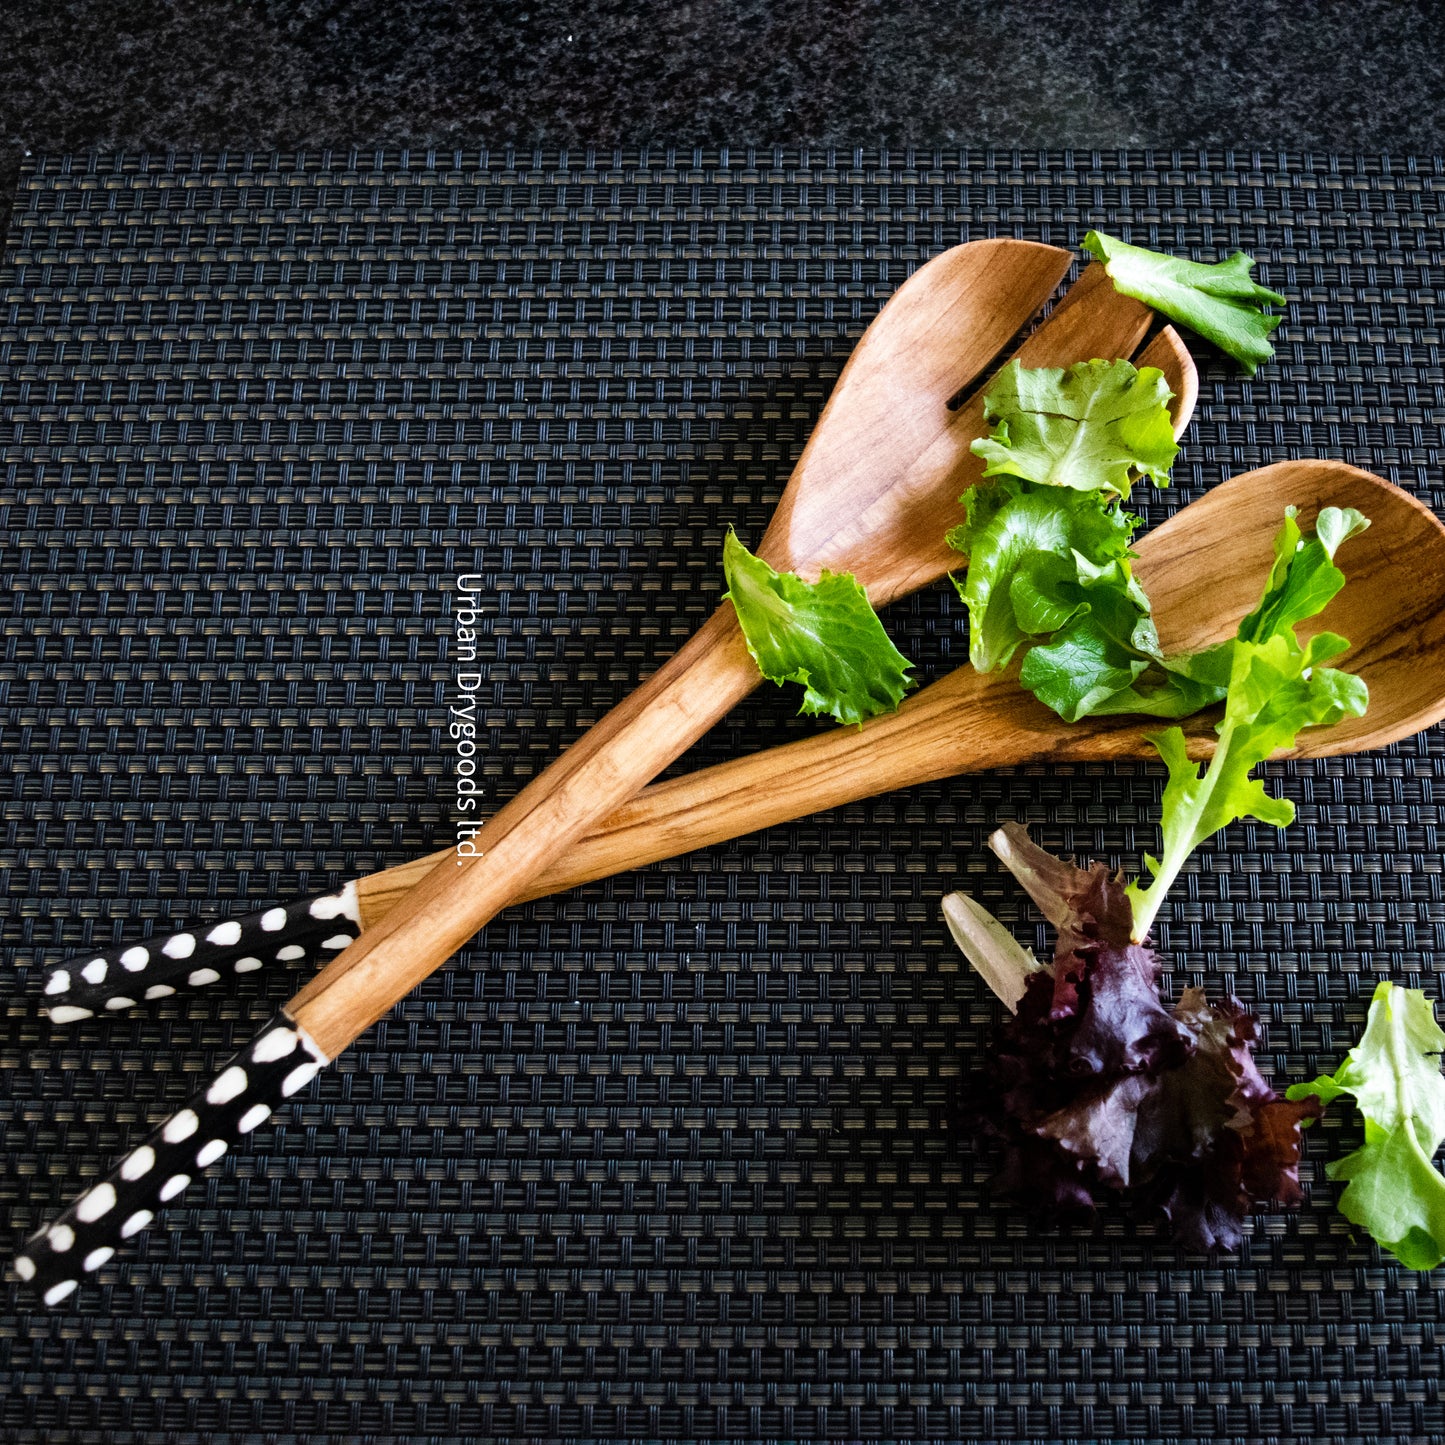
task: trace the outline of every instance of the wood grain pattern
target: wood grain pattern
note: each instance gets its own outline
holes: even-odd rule
[[[1354,506],[1373,518],[1371,529],[1346,543],[1338,559],[1350,582],[1321,617],[1300,629],[1307,634],[1325,625],[1352,640],[1342,665],[1362,674],[1371,689],[1371,706],[1365,717],[1305,732],[1287,756],[1318,757],[1386,746],[1445,718],[1445,527],[1414,497],[1378,478],[1336,461],[1308,460],[1280,464],[1234,477],[1140,540],[1138,571],[1152,596],[1168,650],[1190,650],[1225,638],[1257,600],[1271,561],[1271,542],[1287,504],[1295,504],[1307,522],[1325,505]],[[962,774],[1044,760],[1069,762],[1158,757],[1144,735],[1162,725],[1153,719],[1097,718],[1066,725],[1019,687],[1013,671],[981,675],[964,666],[907,700],[898,712],[856,729],[836,729],[646,788],[525,888],[522,898],[540,897],[879,793]],[[385,915],[444,853],[360,881],[365,925]],[[1193,756],[1206,757],[1213,751],[1215,711],[1184,721]]]
[[[1046,757],[1096,759],[1147,754],[1142,734],[1156,723],[1113,719],[1065,726],[1005,678],[957,672],[898,713],[831,747],[816,737],[780,754],[712,770],[711,784],[679,779],[628,809],[625,801],[749,690],[756,679],[729,609],[715,616],[681,653],[487,824],[487,853],[472,862],[447,856],[295,998],[288,1012],[333,1056],[508,903],[869,793],[969,770]],[[1305,461],[1278,465],[1221,486],[1152,535],[1139,564],[1173,646],[1193,647],[1224,637],[1257,597],[1286,500],[1308,521],[1325,503],[1360,507],[1378,523],[1347,564],[1365,580],[1344,592],[1346,617],[1324,621],[1357,635],[1354,661],[1391,704],[1337,730],[1338,746],[1373,747],[1438,718],[1423,655],[1438,663],[1445,534],[1432,514],[1396,488],[1344,464]],[[808,573],[823,565],[857,572],[880,601],[937,578],[956,560],[940,540],[957,511],[957,493],[978,476],[967,444],[983,430],[980,396],[952,411],[945,402],[957,389],[932,362],[933,347],[955,340],[905,289],[890,308],[898,334],[878,323],[876,345],[861,344],[798,467],[762,549],[775,565]],[[1150,320],[1143,308],[1125,305],[1094,268],[1018,354],[1032,365],[1131,352]],[[874,418],[866,436],[839,422],[853,445],[834,450],[825,425],[836,402],[839,416]],[[918,355],[919,388],[899,387],[884,407],[888,370]],[[950,253],[939,273],[964,307],[971,281]],[[1404,619],[1396,602],[1402,557],[1415,587]],[[1209,748],[1208,720],[1190,725],[1196,752]],[[894,415],[911,405],[927,415],[892,426]],[[882,440],[907,439],[906,465]],[[1301,752],[1330,746],[1307,739]],[[1402,620],[1414,640],[1399,643]]]
[[[925,400],[890,392],[880,397],[888,370],[871,376],[875,392],[863,395],[863,386],[847,387],[852,360],[834,396],[876,418],[873,445],[863,437],[849,437],[868,457],[862,466],[854,459],[846,498],[833,491],[825,468],[835,456],[831,442],[820,448],[821,425],[800,459],[792,485],[781,501],[759,551],[776,567],[815,575],[819,567],[855,572],[876,608],[934,581],[958,567],[959,555],[945,545],[945,533],[959,521],[958,496],[982,478],[983,462],[970,451],[972,441],[988,431],[983,416],[984,384],[957,410],[945,405],[958,387],[935,386]],[[1131,357],[1148,330],[1152,313],[1141,304],[1115,292],[1101,265],[1090,265],[1048,319],[1014,354],[1028,367],[1067,365],[1083,359]],[[892,455],[895,420],[903,409],[917,408],[932,421],[931,429],[916,423],[911,443],[919,449],[904,461]],[[880,367],[909,368],[917,351],[897,354],[890,350],[879,357]]]

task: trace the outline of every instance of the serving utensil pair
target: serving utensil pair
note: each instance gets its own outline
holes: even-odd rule
[[[171,1201],[506,905],[878,791],[1037,757],[1073,760],[1147,755],[1139,720],[1106,719],[1065,726],[1007,678],[959,670],[860,732],[837,730],[638,792],[761,680],[726,604],[680,652],[485,825],[479,859],[447,853],[349,885],[341,893],[53,967],[44,1000],[57,1023],[132,1004],[317,949],[337,954],[201,1092],[24,1247],[15,1269],[58,1304]],[[981,241],[939,255],[905,283],[858,343],[796,468],[758,553],[780,571],[854,571],[878,606],[939,578],[960,561],[942,539],[957,517],[957,496],[981,474],[968,445],[983,432],[981,387],[959,408],[949,403],[983,376],[1066,275],[1071,254],[1025,241]],[[1335,462],[1284,463],[1228,482],[1141,541],[1139,568],[1168,648],[1193,648],[1225,636],[1256,598],[1284,504],[1295,503],[1306,520],[1322,505],[1355,505],[1375,522],[1342,560],[1351,581],[1326,618],[1356,643],[1346,663],[1365,675],[1373,696],[1369,716],[1302,739],[1299,754],[1350,751],[1407,736],[1445,713],[1439,661],[1445,601],[1445,530],[1421,504],[1377,478]],[[1147,308],[1118,294],[1094,265],[1015,353],[1029,367],[1135,354],[1152,320]],[[1187,352],[1167,328],[1140,357],[1170,378],[1179,431],[1192,411],[1196,384]],[[1207,723],[1195,721],[1192,736],[1201,755],[1209,750]]]

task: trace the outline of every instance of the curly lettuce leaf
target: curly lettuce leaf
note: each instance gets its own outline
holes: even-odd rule
[[[1007,663],[1021,644],[1057,630],[1089,605],[1081,594],[1080,573],[1120,563],[1128,576],[1129,543],[1138,520],[1110,503],[1101,492],[1079,492],[1043,487],[1010,476],[990,485],[971,487],[962,499],[967,520],[948,534],[949,545],[969,556],[966,577],[954,582],[970,616],[970,661],[977,671],[986,672]]]
[[[1068,367],[1027,369],[1012,360],[996,377],[984,399],[985,419],[995,424],[992,434],[974,441],[971,449],[986,462],[984,477],[1008,475],[1041,484],[1085,491],[1110,490],[1126,498],[1135,475],[1148,475],[1159,485],[1168,485],[1169,470],[1178,451],[1167,403],[1173,395],[1161,371],[1147,366],[1138,370],[1127,360],[1094,360]]]
[[[1069,722],[1091,715],[1130,713],[1161,717],[1184,717],[1220,699],[1223,688],[1196,682],[1173,671],[1162,653],[1147,598],[1123,562],[1092,569],[1083,558],[1078,559],[1077,591],[1082,605],[1050,639],[1038,642],[1026,652],[1020,671],[1020,684]]]
[[[973,444],[994,484],[970,488],[962,499],[966,521],[948,534],[948,543],[969,557],[967,577],[955,584],[970,613],[970,659],[977,671],[1005,665],[1025,643],[1022,683],[1068,721],[1109,708],[1125,692],[1137,710],[1173,718],[1215,700],[1204,690],[1167,679],[1147,599],[1132,575],[1129,543],[1138,520],[1118,506],[1137,474],[1164,484],[1177,449],[1167,404],[1172,395],[1160,371],[1096,359],[1064,369],[1026,369],[1013,362],[998,375],[985,398],[985,415],[997,424],[992,435]]]
[[[860,724],[871,716],[895,709],[915,680],[908,675],[914,665],[893,645],[855,576],[823,571],[817,583],[808,583],[792,573],[780,573],[751,553],[731,530],[724,541],[724,570],[729,589],[725,596],[734,605],[749,651],[765,677],[775,683],[796,682],[805,687],[801,713],[833,716],[839,723]]]
[[[1219,346],[1253,375],[1258,365],[1275,355],[1269,337],[1283,318],[1264,312],[1265,305],[1285,305],[1286,297],[1254,282],[1249,276],[1255,260],[1241,251],[1224,261],[1212,264],[1198,263],[1133,246],[1106,234],[1091,230],[1084,238],[1083,247],[1102,262],[1117,291],[1141,301]]]
[[[1274,562],[1259,605],[1242,620],[1236,633],[1239,640],[1252,643],[1293,628],[1298,622],[1319,614],[1345,584],[1344,574],[1334,563],[1335,552],[1342,543],[1370,526],[1368,520],[1357,509],[1323,508],[1317,518],[1314,534],[1306,540],[1297,522],[1295,508],[1286,508],[1285,520],[1274,542]]]
[[[1445,1081],[1439,1070],[1445,1035],[1436,1022],[1431,1002],[1422,991],[1400,988],[1385,980],[1376,988],[1362,1037],[1335,1073],[1289,1088],[1290,1100],[1314,1097],[1327,1105],[1345,1093],[1353,1097],[1364,1121],[1364,1145],[1327,1168],[1330,1178],[1347,1181],[1339,1202],[1340,1211],[1410,1269],[1429,1270],[1445,1261],[1445,1179],[1431,1161],[1445,1137]]]
[[[1080,493],[1007,477],[989,485],[971,488],[963,497],[967,521],[949,533],[949,544],[970,556],[965,579],[953,581],[970,614],[970,661],[979,672],[1006,664],[1024,646],[1020,684],[1069,722],[1088,715],[1125,712],[1171,718],[1186,716],[1223,698],[1226,680],[1198,680],[1174,670],[1161,651],[1148,600],[1132,573],[1130,542],[1138,520],[1101,492]]]
[[[1244,619],[1234,640],[1195,660],[1206,680],[1227,675],[1225,708],[1214,756],[1203,773],[1188,757],[1183,732],[1177,727],[1149,736],[1170,771],[1163,798],[1161,855],[1145,859],[1152,876],[1148,888],[1130,884],[1135,938],[1145,938],[1166,893],[1192,851],[1213,834],[1245,816],[1282,828],[1294,818],[1293,804],[1270,795],[1251,771],[1276,751],[1290,747],[1301,730],[1364,714],[1368,699],[1367,687],[1359,677],[1323,665],[1348,649],[1347,639],[1325,631],[1302,644],[1295,635],[1294,624],[1320,611],[1345,581],[1333,561],[1333,549],[1368,523],[1359,513],[1326,507],[1319,516],[1314,537],[1305,542],[1290,508],[1275,545],[1276,561],[1259,606]]]

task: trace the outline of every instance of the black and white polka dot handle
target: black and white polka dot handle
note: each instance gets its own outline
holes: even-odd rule
[[[237,919],[222,920],[104,952],[83,954],[52,965],[43,971],[42,1008],[57,1025],[131,1008],[146,1000],[160,999],[186,988],[201,988],[233,974],[244,974],[277,961],[295,961],[311,955],[330,956],[345,948],[362,932],[360,901],[356,883],[348,883],[340,892],[308,898]]]
[[[173,1115],[120,1161],[109,1177],[75,1199],[59,1218],[29,1238],[14,1262],[15,1273],[39,1292],[47,1306],[59,1305],[116,1254],[125,1243],[150,1226],[161,1207],[179,1200],[194,1178],[265,1121],[287,1100],[306,1085],[328,1061],[311,1038],[282,1012],[185,1107]]]

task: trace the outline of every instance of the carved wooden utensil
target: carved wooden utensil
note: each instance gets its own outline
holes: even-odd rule
[[[137,1234],[238,1136],[249,1132],[564,854],[583,835],[636,793],[761,680],[726,604],[671,660],[487,823],[482,857],[461,863],[452,856],[428,874],[395,908],[323,969],[187,1109],[181,1110],[52,1225],[28,1242],[15,1267],[56,1304],[113,1254],[117,1242]],[[943,542],[960,493],[981,471],[968,446],[983,430],[981,397],[954,411],[949,401],[979,377],[1053,291],[1071,263],[1070,253],[1031,243],[998,239],[954,248],[922,267],[895,295],[855,348],[785,491],[758,552],[775,568],[815,575],[821,567],[854,572],[878,606],[936,579],[958,560]],[[1100,268],[1094,265],[1017,353],[1025,366],[1132,355],[1148,327],[1149,309],[1116,293]]]
[[[992,736],[996,721],[988,709],[1018,691],[976,678],[967,667],[908,701],[906,726],[898,716],[872,721],[865,730],[828,729],[802,743],[725,764],[645,790],[572,846],[519,896],[533,898],[884,789],[1015,761],[1010,749],[1035,746],[1034,727],[1013,738]],[[335,953],[383,917],[435,867],[456,857],[451,848],[348,883],[336,893],[302,898],[260,911],[57,961],[42,972],[43,1008],[57,1025],[124,1010],[189,989],[208,988],[265,966]],[[1176,438],[1183,435],[1194,409],[1198,381],[1191,357],[1175,331],[1166,326],[1137,357],[1139,365],[1159,368],[1174,396],[1170,404]],[[964,721],[956,735],[940,738],[938,723],[924,732],[923,720],[937,706],[939,723],[962,705],[984,707],[975,724]],[[764,760],[786,754],[786,762],[778,769]]]
[[[1166,652],[1190,652],[1232,636],[1240,619],[1257,603],[1273,559],[1272,542],[1289,504],[1307,526],[1324,506],[1355,507],[1371,519],[1371,529],[1345,543],[1336,560],[1349,581],[1322,615],[1299,628],[1307,636],[1325,626],[1351,640],[1349,652],[1331,664],[1362,675],[1371,691],[1367,715],[1305,732],[1282,757],[1320,757],[1371,750],[1408,737],[1445,718],[1445,527],[1423,503],[1385,480],[1340,462],[1307,458],[1236,475],[1139,540],[1137,572],[1153,605]],[[1157,719],[1104,716],[1067,724],[1020,687],[1014,668],[983,674],[962,666],[860,730],[839,728],[651,786],[610,815],[528,886],[520,898],[541,897],[867,797],[953,776],[1040,761],[1077,762],[1159,757],[1144,735],[1171,724]],[[364,927],[384,916],[433,860],[423,859],[359,881]],[[1218,708],[1182,721],[1192,756],[1207,758],[1213,751]]]
[[[1373,520],[1369,531],[1348,541],[1338,560],[1350,583],[1305,631],[1326,625],[1353,643],[1341,665],[1362,675],[1371,690],[1367,715],[1303,733],[1287,756],[1316,757],[1376,749],[1411,735],[1445,718],[1445,528],[1417,499],[1373,475],[1331,460],[1303,460],[1278,464],[1230,479],[1139,540],[1137,570],[1157,608],[1156,621],[1169,652],[1192,651],[1225,638],[1256,601],[1272,561],[1271,544],[1286,505],[1295,505],[1306,524],[1325,506],[1355,507]],[[648,787],[612,813],[525,888],[519,900],[541,897],[880,793],[956,775],[1039,761],[1069,762],[1158,757],[1144,735],[1166,723],[1138,717],[1089,718],[1067,725],[1020,688],[1014,670],[982,675],[962,666],[861,730],[837,728]],[[273,937],[299,939],[313,952],[341,912],[362,930],[378,923],[450,850],[356,880],[340,893],[289,905],[294,922]],[[210,955],[221,968],[266,951],[265,913],[234,922]],[[1182,722],[1195,757],[1213,752],[1215,709]],[[79,997],[85,1014],[107,1007],[103,990],[75,993],[69,981],[55,999]]]

